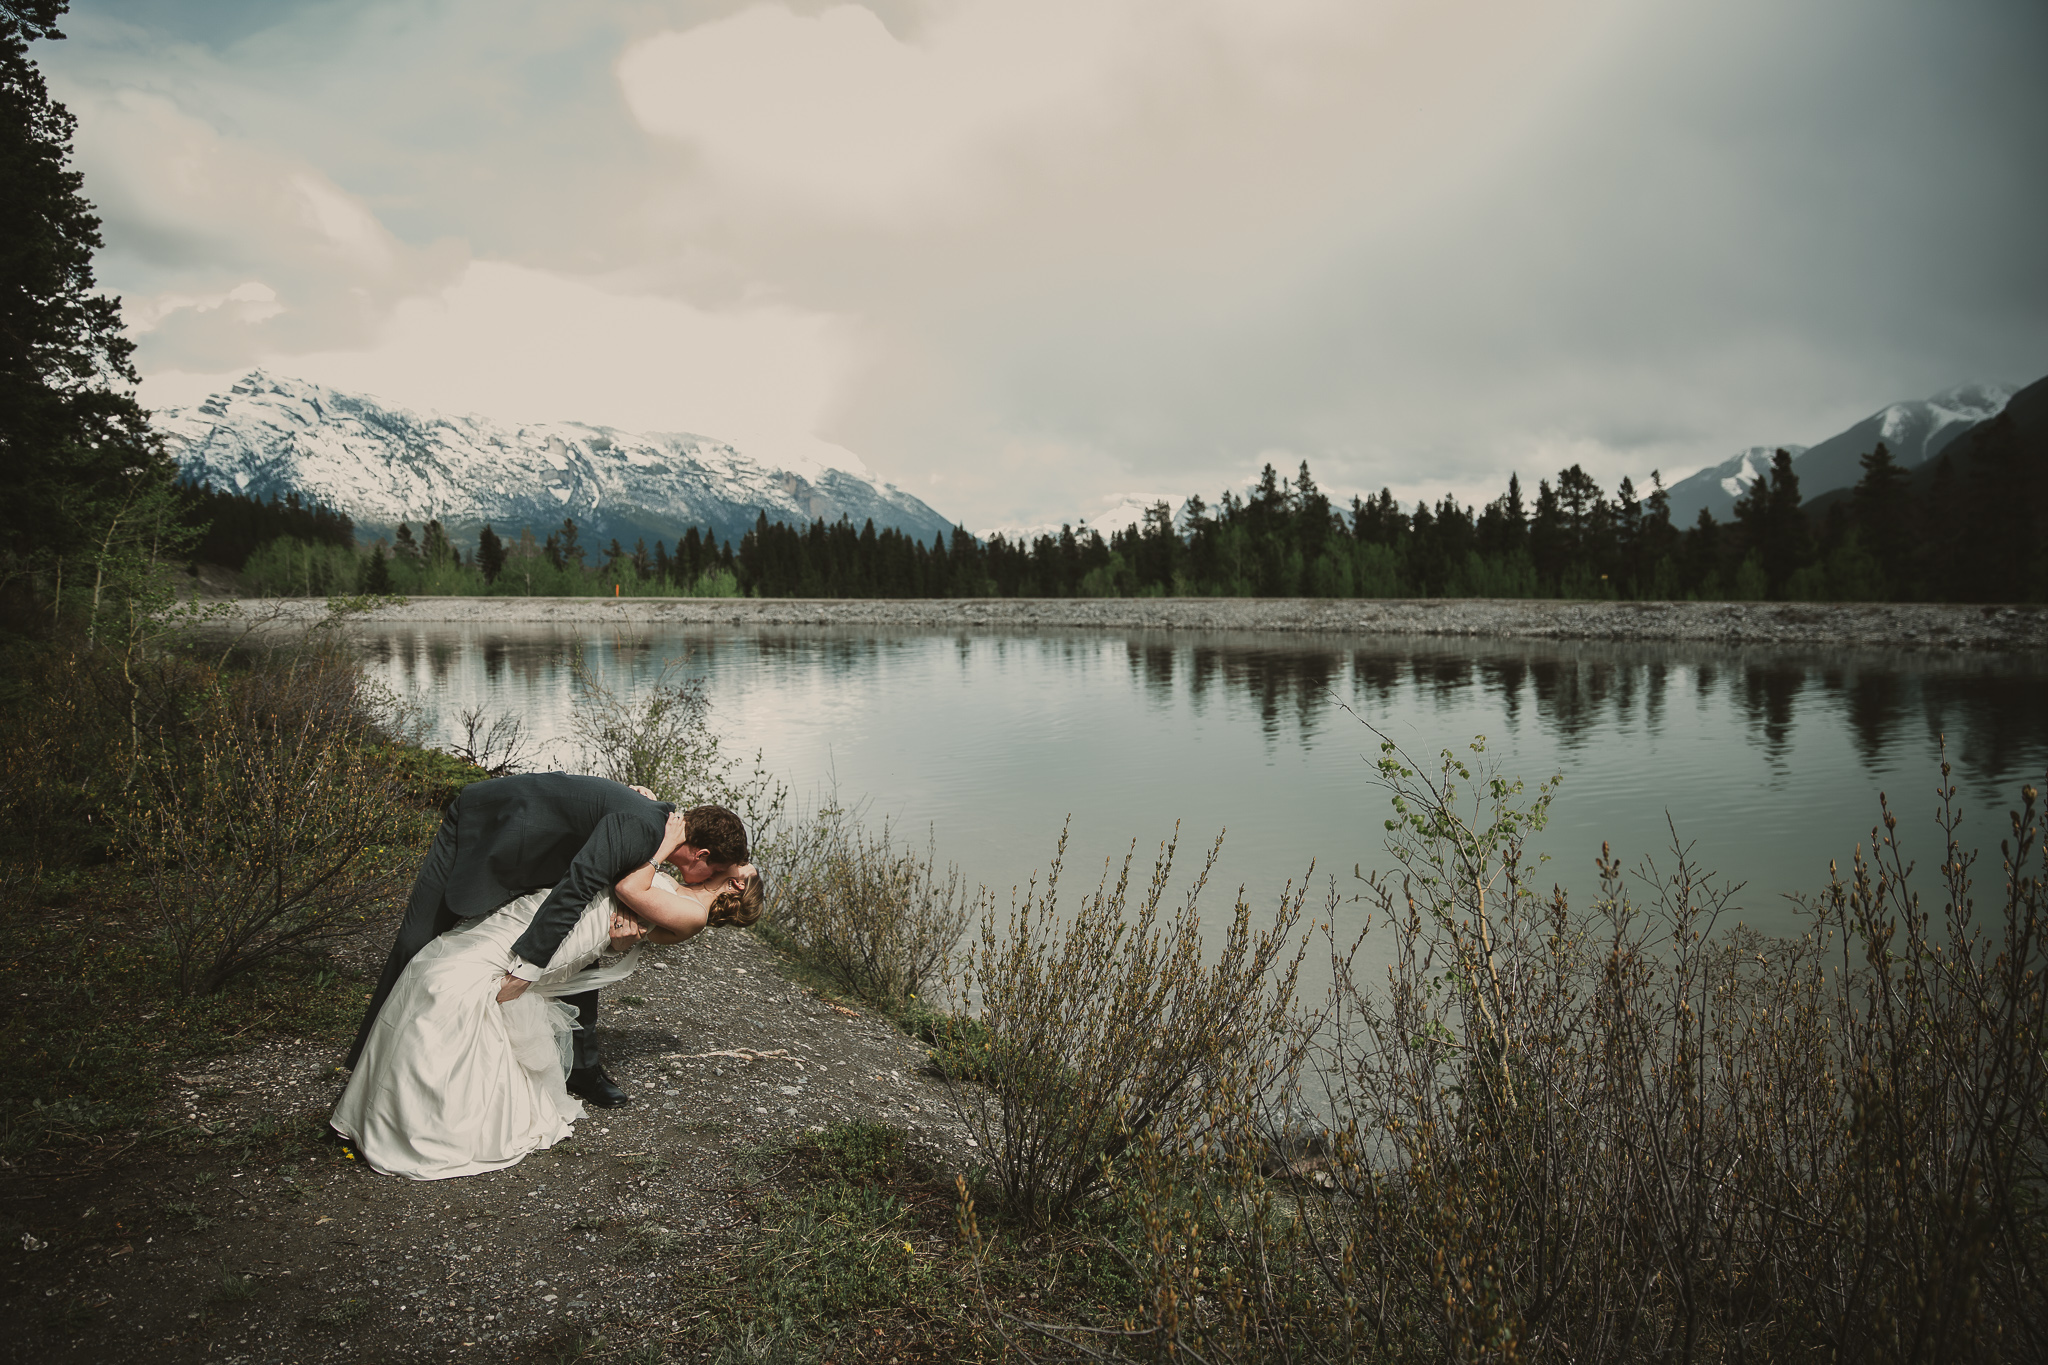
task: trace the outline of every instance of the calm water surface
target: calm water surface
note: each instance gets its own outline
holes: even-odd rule
[[[1743,920],[1774,933],[1798,923],[1785,893],[1818,890],[1877,819],[1879,791],[1890,795],[1910,852],[1931,863],[1940,852],[1930,820],[1944,734],[1974,837],[1993,851],[2018,787],[2048,769],[2048,656],[1935,655],[1900,651],[1715,649],[1687,646],[1169,633],[928,633],[867,629],[696,628],[624,637],[601,629],[445,627],[360,633],[373,672],[430,711],[444,740],[465,706],[517,712],[559,765],[572,767],[570,657],[577,648],[617,687],[645,686],[670,659],[705,679],[716,725],[808,796],[830,784],[921,839],[929,828],[942,856],[1002,895],[1047,866],[1063,823],[1072,820],[1065,888],[1078,896],[1136,839],[1143,866],[1180,821],[1185,867],[1219,831],[1229,831],[1217,879],[1266,900],[1315,862],[1319,875],[1382,867],[1386,794],[1374,784],[1375,725],[1420,758],[1484,735],[1503,772],[1530,780],[1564,775],[1543,847],[1554,859],[1546,874],[1583,893],[1604,838],[1631,864],[1647,853],[1668,862],[1667,814],[1702,864],[1748,884],[1735,900]]]

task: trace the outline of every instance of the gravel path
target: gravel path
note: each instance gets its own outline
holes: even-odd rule
[[[2048,650],[2048,607],[1921,604],[1585,602],[1466,599],[837,599],[491,598],[418,598],[376,611],[368,618],[380,624],[576,624],[880,627],[938,630],[1073,629],[1260,632],[1617,641],[1687,641],[1741,645],[1875,645],[1929,649]],[[320,617],[325,600],[273,599],[232,604],[241,620],[292,625]]]
[[[136,1153],[94,1175],[0,1177],[7,1241],[0,1249],[15,1311],[0,1318],[0,1351],[8,1361],[260,1362],[569,1359],[571,1335],[600,1326],[611,1341],[679,1349],[727,1276],[732,1255],[751,1238],[763,1145],[835,1119],[864,1119],[897,1127],[941,1169],[964,1169],[970,1144],[914,1044],[881,1019],[820,999],[788,982],[772,949],[744,931],[711,931],[683,945],[649,951],[654,962],[605,993],[600,1035],[607,1067],[635,1102],[581,1120],[574,1138],[505,1171],[425,1184],[377,1174],[328,1145],[318,1155],[206,1156],[160,1161]],[[268,1124],[323,1121],[342,1087],[341,1048],[277,1038],[230,1058],[181,1066],[158,1119],[260,1141]]]

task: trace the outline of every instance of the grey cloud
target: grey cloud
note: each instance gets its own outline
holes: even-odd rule
[[[1363,228],[1308,269],[1275,270],[1276,296],[1209,329],[1187,329],[1173,307],[1116,311],[1068,297],[1073,322],[997,343],[982,371],[1016,380],[996,395],[998,427],[1078,412],[1070,430],[1096,430],[1120,408],[1142,408],[1158,437],[1118,447],[1134,472],[1163,479],[1216,439],[1247,453],[1271,444],[1305,452],[1330,484],[1500,483],[1515,464],[1532,479],[1532,437],[1576,437],[1605,446],[1605,474],[1683,471],[1750,442],[1814,441],[1881,404],[1977,377],[2025,381],[2048,369],[2048,258],[2036,240],[2048,212],[2048,180],[2030,169],[2048,149],[2048,91],[2029,63],[2048,47],[2042,9],[2003,5],[1927,8],[1861,5],[1701,10],[1646,23],[1624,58],[1527,132],[1500,170],[1392,234]]]
[[[381,283],[367,314],[444,276],[455,249],[566,273],[624,271],[699,303],[757,294],[851,319],[868,348],[828,431],[880,471],[975,525],[1056,519],[1111,488],[1213,493],[1248,479],[1264,451],[1309,460],[1327,488],[1489,491],[1519,468],[1526,481],[1580,458],[1607,480],[1661,466],[1668,478],[1753,443],[1814,442],[1883,404],[1975,378],[2024,382],[2048,371],[2048,258],[2036,241],[2048,213],[2048,87],[2032,69],[2048,46],[2048,8],[2019,0],[1625,7],[1556,73],[1537,73],[1463,161],[1392,183],[1337,137],[1308,165],[1203,147],[1169,149],[1220,177],[1190,192],[1162,166],[1053,166],[1078,182],[1152,176],[1187,199],[1184,216],[1076,218],[1114,195],[1022,200],[998,217],[875,228],[719,197],[689,149],[635,128],[612,74],[627,41],[737,10],[739,2],[695,5],[493,3],[158,6],[138,0],[87,0],[45,62],[80,87],[160,89],[216,126],[301,157],[371,209],[415,263]],[[225,288],[267,247],[167,226],[116,193],[107,171],[110,260],[147,288]],[[298,306],[262,345],[365,335],[359,279],[285,252],[273,283]],[[250,334],[219,311],[182,316],[149,344],[160,354],[219,357]],[[907,3],[882,16],[899,35],[914,34],[937,8]]]

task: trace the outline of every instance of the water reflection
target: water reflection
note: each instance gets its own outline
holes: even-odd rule
[[[578,653],[607,685],[630,692],[674,662],[704,681],[722,727],[805,790],[830,778],[912,829],[930,825],[971,876],[1005,887],[1041,865],[1068,814],[1089,854],[1164,837],[1177,817],[1200,842],[1229,827],[1224,881],[1276,885],[1315,858],[1326,868],[1375,863],[1383,797],[1371,783],[1369,722],[1424,760],[1482,734],[1510,776],[1566,775],[1551,832],[1561,882],[1584,878],[1603,838],[1634,855],[1664,846],[1666,812],[1711,862],[1753,883],[1745,914],[1774,914],[1779,892],[1819,889],[1827,868],[1875,819],[1875,791],[1930,792],[1943,734],[1969,800],[2003,810],[2015,785],[2048,767],[2048,715],[2039,704],[2048,657],[1755,649],[1549,641],[1335,640],[1228,634],[980,633],[768,628],[641,633],[455,628],[361,634],[372,671],[438,710],[445,726],[468,705],[519,712],[541,742],[568,736],[572,662]]]

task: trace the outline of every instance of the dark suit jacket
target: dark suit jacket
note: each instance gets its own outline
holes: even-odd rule
[[[460,919],[488,914],[524,894],[545,887],[554,887],[513,949],[523,960],[545,967],[591,900],[653,857],[672,806],[650,801],[618,783],[595,777],[553,773],[517,775],[472,784],[458,796],[454,808],[456,851],[444,890],[445,905]]]
[[[515,775],[471,784],[451,804],[425,859],[400,928],[346,1062],[354,1066],[388,994],[406,965],[427,943],[462,919],[489,914],[528,892],[553,887],[513,950],[527,962],[545,968],[590,901],[654,855],[673,806],[648,800],[619,783],[597,777],[552,773]]]

